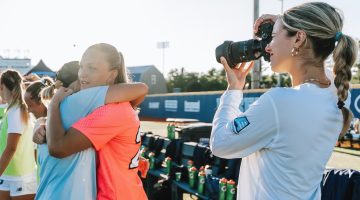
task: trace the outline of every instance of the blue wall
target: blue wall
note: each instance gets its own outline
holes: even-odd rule
[[[204,122],[211,122],[214,114],[219,103],[220,97],[222,93],[179,93],[179,95],[151,95],[146,97],[140,108],[141,108],[140,116],[159,118],[184,118],[197,119]],[[255,93],[244,93],[244,100],[239,108],[242,110],[244,110],[262,94],[262,92]]]
[[[200,93],[185,93],[162,95],[150,95],[146,97],[140,108],[141,108],[140,116],[148,117],[161,118],[182,118],[197,119],[204,122],[212,122],[213,116],[215,112],[219,102],[220,97],[223,92],[215,92],[211,93],[207,92],[203,93],[199,92]],[[356,88],[351,90],[351,105],[350,107],[355,117],[360,118],[360,88]],[[265,90],[257,92],[249,92],[244,94],[244,98],[240,108],[243,111],[247,109],[249,105],[253,102],[265,92]]]
[[[351,92],[351,104],[350,108],[354,115],[354,117],[359,118],[360,118],[360,88],[356,88],[358,89],[352,89]]]

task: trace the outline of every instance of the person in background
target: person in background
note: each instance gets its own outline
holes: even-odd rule
[[[360,133],[359,130],[359,125],[360,121],[359,118],[356,118],[354,121],[354,131],[357,135],[358,134]]]
[[[0,161],[0,199],[12,199],[16,200],[33,199],[37,188],[36,173],[35,169],[36,165],[34,157],[34,146],[32,140],[32,128],[33,126],[29,119],[28,110],[23,97],[23,85],[22,76],[17,71],[7,70],[2,73],[0,77],[0,89],[1,97],[7,102],[8,106],[2,122],[0,136],[0,150],[1,154]]]
[[[46,119],[47,111],[47,106],[42,102],[41,93],[42,89],[53,84],[53,83],[52,79],[48,77],[45,77],[41,79],[31,83],[26,89],[25,91],[24,98],[26,104],[28,108],[28,112],[33,114],[35,118],[34,129],[34,133],[40,125],[45,123]],[[37,161],[37,146],[35,143],[35,151],[34,153],[35,157],[35,161]]]
[[[42,101],[41,92],[43,88],[53,85],[54,83],[51,78],[47,77],[45,77],[37,81],[33,82],[26,88],[25,92],[24,99],[28,107],[28,111],[33,114],[36,119],[39,119],[43,117],[46,117],[47,113],[47,105],[45,105]]]

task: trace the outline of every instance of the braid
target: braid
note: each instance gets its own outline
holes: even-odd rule
[[[354,63],[356,59],[357,53],[357,46],[355,41],[351,37],[343,35],[339,39],[338,43],[333,53],[333,58],[335,62],[334,69],[335,78],[334,82],[337,89],[338,101],[338,108],[341,109],[343,116],[343,127],[340,135],[342,136],[346,133],[350,126],[351,121],[353,117],[352,112],[348,108],[344,107],[345,103],[344,103],[348,97],[348,91],[350,87],[350,81],[352,76],[351,72],[351,68]]]

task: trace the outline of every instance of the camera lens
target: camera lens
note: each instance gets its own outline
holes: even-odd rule
[[[261,45],[259,41],[254,39],[249,40],[237,42],[230,41],[226,41],[222,44],[216,48],[216,58],[219,63],[220,63],[220,56],[224,56],[227,61],[229,66],[233,69],[238,63],[251,61],[257,59],[261,56]]]
[[[274,25],[270,23],[267,23],[260,25],[259,30],[256,34],[259,38],[260,36],[262,40],[252,39],[244,41],[235,42],[231,41],[226,41],[222,44],[217,47],[215,51],[217,60],[220,64],[220,57],[223,56],[227,61],[230,67],[233,68],[239,63],[246,62],[258,59],[262,56],[264,56],[264,59],[268,61],[270,56],[265,50],[266,46],[270,43],[272,39],[271,35],[273,26]]]

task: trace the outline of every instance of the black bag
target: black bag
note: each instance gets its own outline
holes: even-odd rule
[[[151,192],[151,196],[147,197],[150,199],[148,200],[167,200],[171,199],[171,181],[167,180],[163,180],[159,179],[157,183],[154,186]]]
[[[212,199],[218,199],[219,191],[219,182],[220,178],[210,175],[206,177],[205,186],[206,193],[207,193],[209,198]]]
[[[182,146],[184,142],[184,140],[180,139],[173,139],[166,148],[165,157],[168,157],[172,158],[172,161],[179,165],[181,165],[181,160]]]
[[[213,157],[211,151],[209,147],[198,144],[195,148],[194,150],[193,157],[194,162],[194,166],[198,169],[202,166],[204,166],[207,164],[211,164],[213,159]]]

